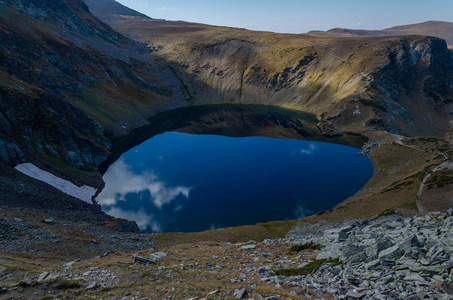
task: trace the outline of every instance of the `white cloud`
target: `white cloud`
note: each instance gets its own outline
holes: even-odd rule
[[[156,220],[155,222],[153,215],[147,214],[142,208],[138,211],[126,211],[116,207],[112,207],[108,209],[107,208],[106,213],[113,216],[117,218],[121,218],[129,220],[136,222],[140,229],[144,230],[150,227],[153,232],[161,232],[163,228]]]
[[[314,144],[310,143],[308,149],[301,149],[300,152],[302,154],[309,154],[313,153],[313,152],[316,148],[316,146]]]
[[[130,166],[125,163],[124,159],[120,159],[110,167],[104,176],[104,181],[106,182],[106,186],[96,200],[100,203],[106,205],[115,205],[119,201],[125,201],[125,195],[132,193],[140,193],[148,190],[152,198],[151,200],[156,207],[160,209],[165,204],[167,204],[174,200],[177,196],[182,195],[188,199],[191,188],[182,186],[168,187],[165,182],[159,181],[155,175],[151,173],[146,173],[136,174],[132,171]]]
[[[176,7],[168,7],[164,6],[156,9],[159,11],[167,11],[171,12],[178,11],[178,8]]]

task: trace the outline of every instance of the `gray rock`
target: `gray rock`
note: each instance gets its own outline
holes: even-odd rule
[[[339,256],[342,261],[346,261],[352,256],[354,256],[360,253],[364,256],[364,259],[362,260],[366,259],[366,256],[361,247],[358,246],[353,244],[354,243],[347,243],[343,245],[345,246],[340,247],[339,250]]]
[[[380,253],[380,252],[393,246],[394,245],[391,241],[391,240],[387,238],[383,238],[377,242],[376,247],[376,255]]]
[[[154,263],[156,263],[162,261],[163,258],[167,256],[167,253],[163,252],[154,252],[156,253],[151,253],[149,256],[149,260],[153,262]]]
[[[38,276],[38,277],[37,281],[40,282],[40,283],[45,281],[50,274],[49,272],[44,272],[42,273]]]
[[[25,162],[25,156],[18,146],[16,145],[17,144],[4,142],[3,140],[0,140],[0,161],[2,161],[10,165],[14,165]]]
[[[375,268],[375,267],[380,265],[380,261],[378,260],[374,260],[365,264],[365,267],[368,271],[368,269],[372,269]]]
[[[363,298],[366,294],[365,293],[361,293],[351,290],[346,293],[346,297],[353,299],[359,299]]]
[[[64,269],[65,268],[70,267],[75,264],[75,263],[79,261],[80,260],[77,260],[73,261],[63,264]]]
[[[288,240],[293,243],[301,243],[312,242],[323,245],[316,259],[339,258],[343,263],[339,265],[324,264],[314,273],[306,276],[282,277],[266,277],[266,281],[274,285],[301,287],[305,286],[316,290],[315,295],[304,292],[308,297],[322,297],[322,292],[328,292],[340,298],[353,299],[407,299],[440,299],[446,295],[439,295],[441,289],[446,293],[453,293],[453,284],[449,283],[453,278],[453,261],[450,256],[453,251],[453,241],[450,246],[449,238],[453,240],[451,232],[453,225],[453,218],[447,213],[431,213],[423,217],[415,216],[408,218],[404,218],[397,216],[388,216],[366,222],[356,222],[352,225],[351,221],[328,225],[321,223],[301,226],[288,234]],[[432,281],[437,281],[437,285],[433,285]],[[283,279],[276,282],[275,278]],[[264,275],[259,275],[261,280]]]
[[[214,290],[216,291],[213,291],[207,294],[209,295],[206,296],[206,300],[207,299],[219,293],[219,290]]]
[[[378,254],[378,256],[380,259],[389,260],[394,260],[398,259],[404,255],[403,250],[402,252],[396,244],[395,246],[388,248],[382,251]]]
[[[245,245],[241,247],[241,249],[250,250],[251,249],[255,249],[256,247],[256,245]]]
[[[345,226],[347,227],[338,228],[327,230],[324,233],[324,237],[328,239],[328,240],[335,241],[340,240],[338,241],[346,240],[347,236],[347,233],[352,230],[352,227],[350,226]]]
[[[49,224],[53,224],[55,223],[55,219],[54,217],[50,217],[52,218],[44,219],[41,221],[44,223]]]
[[[247,293],[246,289],[241,287],[241,288],[235,290],[234,294],[233,295],[234,298],[239,299],[245,298],[245,297]]]
[[[424,277],[423,279],[420,275],[416,274],[410,274],[410,275],[405,276],[403,280],[408,281],[424,281]]]
[[[269,266],[262,266],[264,267],[260,267],[258,270],[258,273],[261,274],[263,274],[268,273],[272,271],[272,268]]]
[[[343,245],[342,243],[333,243],[328,246],[324,248],[318,253],[317,260],[331,259],[335,259],[340,257],[341,253],[341,250],[340,250]]]
[[[91,283],[84,289],[89,290],[95,290],[99,288],[99,287],[96,281],[95,281]]]
[[[134,256],[133,261],[134,265],[135,263],[139,263],[152,264],[156,262],[152,259],[147,258],[139,256]]]

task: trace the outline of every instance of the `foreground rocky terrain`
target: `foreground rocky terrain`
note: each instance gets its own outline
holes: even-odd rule
[[[449,299],[453,297],[453,235],[451,231],[453,224],[453,209],[443,212],[430,213],[424,216],[411,216],[406,218],[390,213],[370,219],[349,220],[337,223],[301,223],[294,227],[288,226],[286,237],[265,239],[261,241],[229,241],[226,234],[207,242],[193,240],[189,242],[164,241],[163,236],[152,234],[120,233],[104,228],[102,232],[95,228],[49,220],[45,223],[6,217],[4,213],[0,219],[0,239],[7,248],[0,255],[0,282],[2,299],[101,299],[314,299]],[[51,249],[48,244],[63,245],[66,238],[72,241],[72,245],[64,246],[68,251],[66,256]],[[78,241],[58,234],[59,227],[79,232]],[[13,247],[18,243],[22,245],[22,249]],[[94,256],[95,251],[101,254]]]

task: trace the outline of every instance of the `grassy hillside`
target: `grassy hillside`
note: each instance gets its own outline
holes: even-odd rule
[[[442,137],[450,134],[451,126],[443,121],[449,118],[449,105],[452,98],[451,84],[453,67],[447,47],[443,41],[435,38],[410,36],[398,37],[339,38],[257,32],[240,29],[183,22],[161,21],[146,19],[128,18],[124,17],[105,20],[121,33],[145,43],[154,55],[171,62],[173,68],[187,88],[188,96],[192,104],[237,103],[276,105],[312,113],[320,119],[326,132],[349,131],[360,132],[374,128],[410,136],[431,135]],[[445,64],[436,63],[437,59],[445,60]]]

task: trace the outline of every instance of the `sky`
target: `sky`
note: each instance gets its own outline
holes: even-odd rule
[[[122,4],[154,18],[170,20],[179,20],[216,25],[244,28],[252,30],[260,30],[287,33],[303,33],[312,30],[326,30],[338,27],[354,29],[382,29],[394,26],[417,23],[432,20],[453,22],[453,0],[376,0],[372,1],[362,0],[246,0],[116,0]]]

